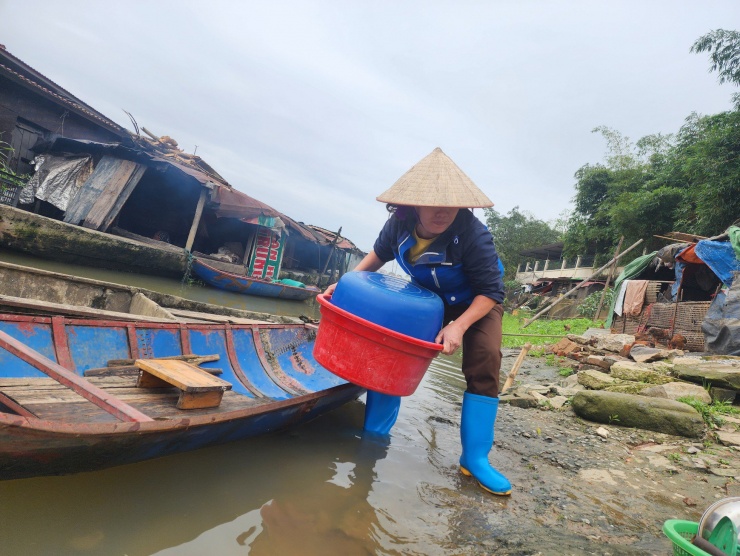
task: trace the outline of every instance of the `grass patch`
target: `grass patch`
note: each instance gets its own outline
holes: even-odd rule
[[[503,320],[503,339],[502,346],[508,348],[520,347],[528,342],[534,345],[551,344],[559,341],[559,337],[569,333],[576,334],[581,334],[589,328],[598,327],[602,324],[585,318],[558,320],[539,319],[526,328],[521,327],[533,314],[521,314],[514,316],[505,312]],[[541,336],[535,337],[531,336],[527,337],[506,336],[506,334],[536,334]],[[533,354],[534,350],[529,353]]]
[[[721,415],[740,415],[740,411],[727,402],[717,401],[711,404],[707,404],[699,400],[692,396],[678,398],[677,401],[685,403],[695,408],[702,416],[705,422],[710,428],[714,428],[722,426],[725,422]]]

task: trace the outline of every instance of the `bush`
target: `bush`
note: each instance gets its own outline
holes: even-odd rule
[[[596,311],[602,296],[602,291],[598,291],[591,294],[584,299],[578,307],[577,310],[580,315],[586,318],[593,319],[597,318]],[[614,290],[611,288],[607,288],[604,298],[603,307],[610,307],[614,296]]]

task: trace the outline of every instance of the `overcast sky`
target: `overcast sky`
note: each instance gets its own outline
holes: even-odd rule
[[[693,41],[713,28],[740,29],[739,1],[523,1],[277,1],[249,2],[0,0],[0,42],[13,54],[119,124],[133,129],[123,110],[133,113],[140,127],[175,138],[183,150],[199,154],[238,189],[303,222],[337,231],[368,251],[385,219],[385,209],[374,199],[413,165],[439,145],[494,202],[497,211],[506,213],[516,206],[544,220],[553,220],[572,204],[575,171],[584,164],[603,161],[606,143],[590,130],[604,124],[636,140],[647,134],[676,132],[691,111],[708,114],[730,109],[731,85],[718,85],[705,54],[689,54]]]

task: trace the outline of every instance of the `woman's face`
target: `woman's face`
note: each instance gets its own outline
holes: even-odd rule
[[[440,207],[429,207],[419,206],[415,208],[417,213],[418,219],[416,230],[419,236],[425,239],[429,239],[443,233],[453,222],[460,208]]]

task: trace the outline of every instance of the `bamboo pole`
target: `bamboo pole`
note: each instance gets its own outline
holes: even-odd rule
[[[594,316],[594,320],[598,319],[601,311],[606,293],[612,278],[613,273],[616,267],[616,263],[611,267],[610,267],[604,289],[602,290],[602,294]],[[623,242],[624,236],[621,236],[617,246],[614,253],[614,257],[617,257],[621,248]]]
[[[501,334],[504,336],[523,337],[558,337],[560,338],[565,337],[568,335],[554,334],[524,334],[506,333]]]
[[[506,380],[501,390],[501,394],[505,393],[512,385],[519,369],[527,353],[532,346],[528,343],[525,343],[512,368],[509,372]]]
[[[525,328],[567,297],[581,287],[588,281],[599,274],[605,269],[612,265],[619,259],[628,253],[643,242],[643,239],[640,239],[620,254],[601,267],[574,287],[534,316],[521,326]]]
[[[334,251],[339,240],[342,229],[342,227],[340,227],[334,239],[331,243],[331,247],[329,255],[320,275],[322,277],[324,273],[325,273],[334,254]]]

